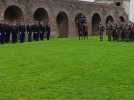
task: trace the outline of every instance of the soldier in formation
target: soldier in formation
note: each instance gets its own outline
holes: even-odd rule
[[[128,41],[126,42],[130,41],[134,41],[134,24],[126,23],[117,23],[109,22],[106,26],[106,30],[108,37],[108,41]]]
[[[25,42],[26,41],[30,42],[35,41],[44,40],[45,36],[47,37],[47,40],[49,40],[51,31],[50,25],[48,24],[44,24],[43,22],[41,23],[39,22],[27,24],[21,23],[2,23],[1,21],[0,26],[0,42],[1,44],[8,43],[10,42],[15,43],[19,41],[21,43]]]
[[[103,37],[105,28],[100,22],[99,29],[99,31],[100,41],[103,41]]]
[[[116,23],[112,22],[108,22],[108,24],[106,24],[106,27],[100,23],[99,27],[99,31],[100,41],[102,41],[103,40],[104,32],[106,32],[106,34],[108,37],[108,41],[125,41],[129,42],[130,41],[134,41],[134,24],[128,23],[120,23],[122,22]]]

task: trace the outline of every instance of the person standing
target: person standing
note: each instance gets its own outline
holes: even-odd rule
[[[27,24],[26,28],[27,30],[28,38],[28,42],[32,42],[32,30],[31,25]]]
[[[47,24],[46,27],[47,36],[47,40],[51,39],[50,38],[51,29],[49,24]]]
[[[103,37],[105,28],[100,22],[99,27],[99,29],[100,41],[103,41]]]

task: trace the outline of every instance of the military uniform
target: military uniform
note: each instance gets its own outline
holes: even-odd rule
[[[103,40],[104,29],[105,29],[103,25],[101,23],[99,26],[99,29],[100,41],[104,41]]]
[[[31,25],[27,25],[27,29],[28,37],[28,42],[32,42],[32,26]]]
[[[50,38],[51,29],[49,25],[46,25],[47,38],[48,41]]]

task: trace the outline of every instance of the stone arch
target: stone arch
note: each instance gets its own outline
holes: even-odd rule
[[[99,25],[101,22],[101,18],[99,14],[98,13],[94,13],[92,17],[92,34],[97,34],[99,26]]]
[[[110,22],[114,22],[114,18],[110,15],[106,17],[106,22],[104,23],[108,24]]]
[[[125,22],[125,18],[122,16],[120,16],[119,19],[120,22]]]
[[[82,15],[85,20],[85,23],[87,23],[87,19],[85,15],[81,13],[78,13],[75,17],[75,31],[78,36],[79,34],[79,28],[80,18]]]
[[[49,16],[47,11],[43,8],[37,8],[33,15],[34,20],[37,21],[42,21],[46,23],[46,25],[49,21]]]
[[[69,29],[69,22],[68,17],[66,13],[62,11],[63,12],[59,12],[56,18],[56,22],[58,31],[59,33],[59,37],[68,37]]]
[[[4,15],[4,19],[7,21],[13,22],[14,21],[23,21],[24,19],[24,15],[22,10],[20,9],[22,8],[17,7],[19,6],[13,5],[11,6],[10,6],[5,10]]]

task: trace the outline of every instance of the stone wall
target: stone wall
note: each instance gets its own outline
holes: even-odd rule
[[[126,13],[122,7],[120,6],[118,7],[112,4],[103,4],[99,3],[83,2],[81,1],[77,2],[76,0],[72,1],[64,0],[2,0],[0,3],[0,16],[1,20],[6,20],[10,21],[10,17],[16,19],[14,18],[19,18],[24,21],[26,22],[35,20],[34,15],[38,8],[38,12],[39,11],[37,16],[41,16],[40,15],[39,13],[43,13],[45,19],[48,15],[49,22],[51,26],[52,31],[51,35],[54,36],[60,36],[63,32],[65,35],[66,36],[77,36],[77,26],[75,20],[76,16],[80,14],[80,13],[84,15],[86,18],[88,26],[89,35],[92,35],[94,31],[95,32],[97,33],[95,29],[99,23],[100,22],[104,24],[105,24],[109,17],[114,18],[112,19],[116,22],[120,20],[120,16],[121,17],[127,22],[128,21],[128,17]],[[12,13],[10,14],[11,11],[16,13],[17,16],[12,15]],[[39,10],[39,8],[44,8],[41,10]],[[7,11],[8,7],[10,10]],[[10,7],[15,7],[11,9]],[[42,18],[43,20],[43,15]],[[5,13],[6,11],[6,15]]]

